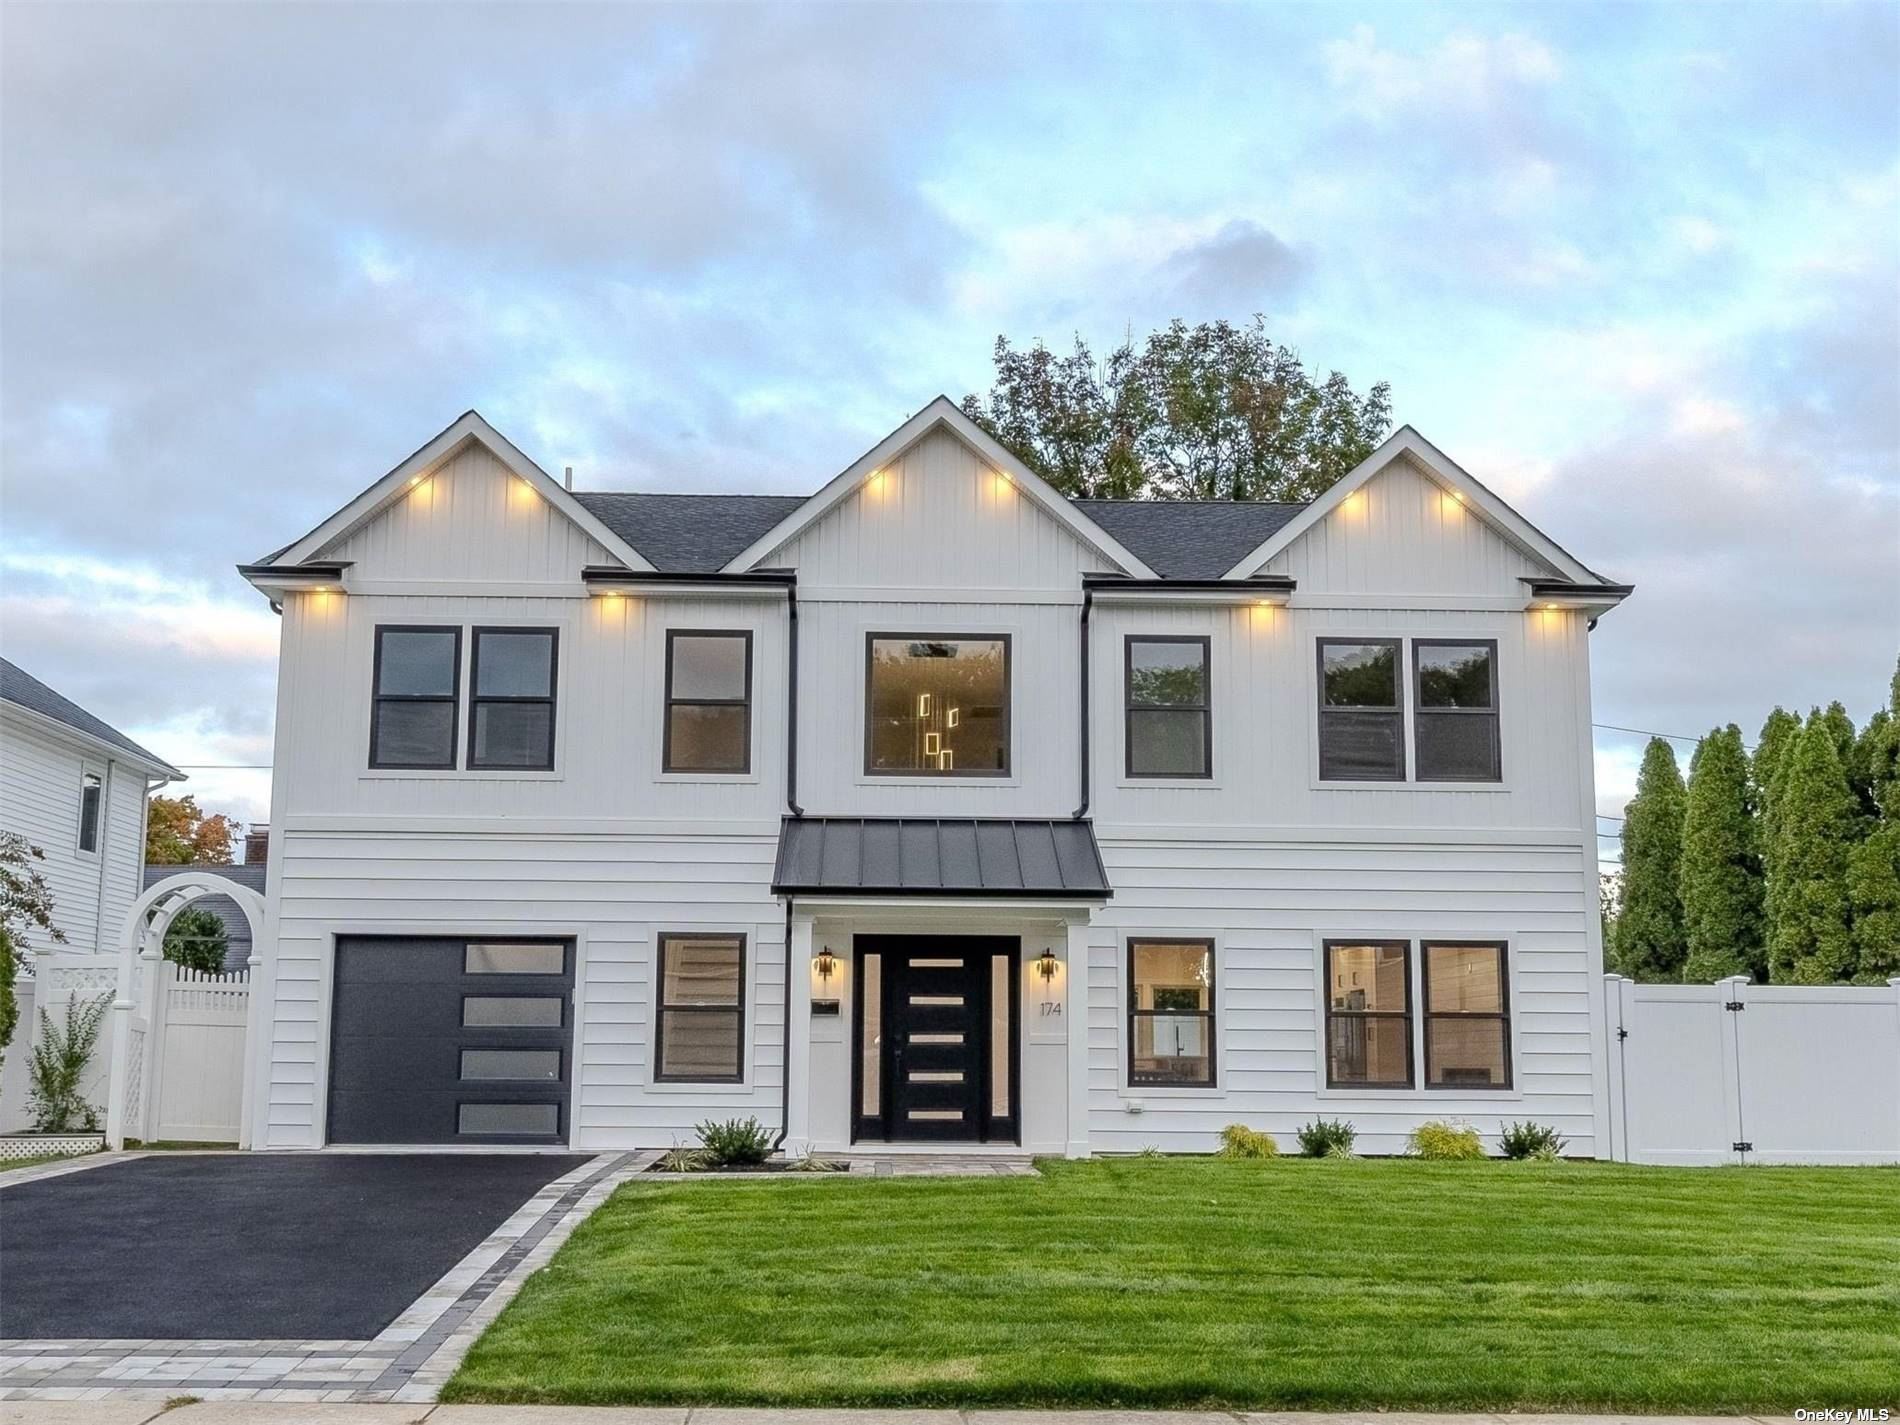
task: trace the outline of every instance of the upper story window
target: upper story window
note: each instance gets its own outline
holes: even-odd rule
[[[1125,645],[1125,720],[1126,772],[1129,777],[1168,777],[1205,778],[1211,776],[1211,698],[1209,684],[1210,644],[1209,638],[1129,635]]]
[[[1212,1086],[1215,1082],[1214,944],[1211,940],[1131,939],[1128,943],[1130,977],[1128,1081],[1130,1085]]]
[[[551,769],[554,764],[556,663],[558,635],[553,628],[477,628],[473,630],[469,765],[471,769]]]
[[[83,773],[79,800],[78,850],[91,854],[98,851],[99,843],[103,784],[100,776],[92,773]]]
[[[1009,773],[1010,640],[1007,635],[950,636],[875,634],[868,635],[866,773],[923,776],[1000,776]]]
[[[378,626],[375,637],[369,765],[373,768],[448,769],[455,768],[461,632],[460,627]]]
[[[1500,781],[1500,762],[1495,641],[1414,640],[1414,728],[1416,776],[1422,781]]]
[[[669,630],[667,638],[666,703],[662,766],[666,772],[746,773],[750,771],[752,635],[745,631],[705,631]]]
[[[1397,639],[1319,639],[1318,644],[1319,698],[1319,776],[1324,780],[1405,780],[1405,765],[1401,690],[1401,641]]]

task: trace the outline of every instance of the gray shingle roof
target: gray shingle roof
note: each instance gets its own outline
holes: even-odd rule
[[[972,895],[1106,899],[1112,894],[1090,823],[1086,820],[808,817],[783,820],[773,881],[775,894]]]
[[[664,572],[715,572],[806,501],[802,496],[576,492],[577,501]],[[1305,505],[1217,501],[1121,501],[1082,499],[1071,502],[1163,577],[1217,579],[1304,509]]]
[[[575,499],[608,528],[652,562],[662,572],[715,572],[803,504],[807,496],[783,495],[575,492]]]
[[[226,931],[226,951],[223,968],[226,974],[245,970],[252,947],[252,937],[249,922],[235,901],[226,896],[208,893],[191,902],[194,908],[207,910],[218,916]],[[265,890],[266,864],[200,865],[147,864],[144,868],[142,889],[146,889],[169,876],[185,870],[207,871],[246,886],[263,896]]]
[[[68,699],[8,660],[0,657],[0,699],[39,714],[125,751],[182,780],[182,773],[105,722]]]
[[[1163,578],[1218,579],[1307,507],[1303,504],[1221,501],[1112,500],[1078,499],[1071,502]]]

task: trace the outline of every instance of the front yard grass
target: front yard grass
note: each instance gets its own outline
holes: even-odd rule
[[[1780,1411],[1800,1405],[1900,1405],[1900,1169],[1660,1169],[1617,1165],[1124,1159],[1044,1165],[1042,1178],[811,1178],[626,1185],[581,1227],[478,1342],[442,1396],[447,1401],[803,1405],[951,1405]]]

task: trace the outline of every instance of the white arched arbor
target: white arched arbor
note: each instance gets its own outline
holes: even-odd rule
[[[212,894],[228,897],[243,913],[251,931],[251,954],[246,966],[254,972],[260,963],[266,923],[264,898],[251,888],[202,868],[183,867],[145,890],[131,906],[122,925],[119,944],[106,1126],[107,1147],[118,1150],[128,1136],[144,1137],[150,1099],[144,1092],[145,1039],[151,1026],[165,936],[174,918],[196,901]],[[256,1043],[259,997],[253,993],[249,1001],[243,1073],[239,1148],[249,1147],[252,1094],[250,1054]]]

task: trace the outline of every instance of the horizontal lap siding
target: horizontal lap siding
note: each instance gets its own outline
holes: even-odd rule
[[[1589,943],[1585,851],[1569,846],[1341,846],[1123,841],[1112,827],[1097,827],[1116,896],[1091,927],[1088,984],[1089,1133],[1095,1151],[1211,1151],[1224,1124],[1240,1122],[1273,1132],[1289,1150],[1297,1127],[1317,1116],[1353,1121],[1365,1153],[1400,1152],[1411,1128],[1432,1117],[1464,1117],[1493,1139],[1501,1122],[1529,1117],[1556,1125],[1579,1154],[1593,1152],[1591,995],[1596,971]],[[1343,1097],[1322,1094],[1319,942],[1322,938],[1360,935],[1396,938],[1498,938],[1513,943],[1511,994],[1518,1091],[1509,1096],[1424,1090]],[[1220,1084],[1205,1094],[1126,1088],[1125,941],[1131,935],[1215,937]]]
[[[575,1120],[581,1147],[664,1146],[692,1139],[694,1125],[708,1117],[754,1116],[777,1128],[783,1068],[783,910],[767,892],[775,842],[769,837],[666,839],[628,835],[587,836],[429,835],[292,831],[279,837],[281,921],[275,968],[267,1136],[270,1147],[316,1146],[321,1122],[332,945],[336,934],[579,934],[584,940],[577,989]],[[649,1087],[657,936],[666,931],[741,931],[747,935],[749,1082],[694,1090]]]

